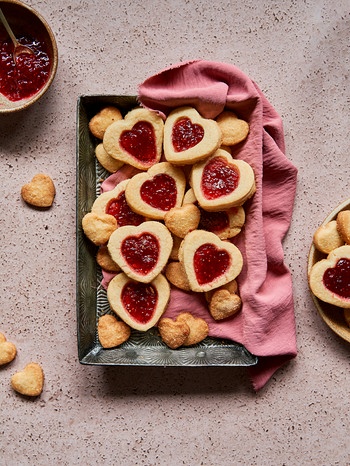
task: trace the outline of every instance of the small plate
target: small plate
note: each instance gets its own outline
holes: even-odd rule
[[[99,342],[97,332],[97,323],[100,316],[106,313],[111,313],[106,293],[100,284],[102,277],[101,271],[96,262],[96,248],[85,236],[81,227],[81,222],[84,215],[89,212],[94,201],[100,190],[101,182],[110,175],[98,162],[95,156],[95,148],[98,142],[89,131],[88,126],[89,120],[103,107],[109,105],[116,105],[124,114],[138,104],[136,96],[121,96],[91,95],[78,98],[77,111],[77,227],[77,328],[79,361],[83,364],[96,365],[171,366],[251,366],[257,364],[258,358],[250,353],[244,346],[233,341],[211,338],[207,338],[198,345],[172,350],[162,342],[155,327],[146,332],[133,331],[129,340],[117,348],[109,349],[103,349]]]
[[[324,322],[340,337],[350,343],[350,329],[345,320],[343,309],[324,302],[319,299],[311,292],[311,295],[317,310]],[[308,260],[308,277],[312,267],[317,261],[324,259],[326,255],[317,250],[312,243],[309,253]],[[336,219],[338,213],[344,210],[350,210],[350,199],[347,199],[333,210],[326,218],[323,222],[322,225],[326,224],[331,221]]]

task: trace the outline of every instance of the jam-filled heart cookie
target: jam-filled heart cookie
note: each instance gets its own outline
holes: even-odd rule
[[[131,279],[123,273],[121,273],[113,278],[110,282],[107,289],[107,297],[112,310],[128,325],[135,330],[146,331],[155,325],[163,314],[166,308],[170,298],[170,287],[165,277],[160,273],[151,283],[142,283]]]
[[[144,283],[148,283],[154,279],[163,269],[167,262],[172,249],[173,242],[171,234],[168,230],[162,223],[154,221],[147,221],[138,226],[124,226],[116,229],[109,239],[108,244],[108,250],[114,262],[116,262],[126,275],[133,279]]]
[[[174,207],[180,206],[182,202],[186,184],[185,177],[181,168],[172,166],[169,162],[162,162],[153,166],[145,173],[140,173],[133,176],[129,181],[125,190],[125,194],[127,202],[134,211],[152,219],[162,220],[167,212]]]
[[[227,239],[232,238],[240,233],[245,221],[245,212],[243,206],[237,206],[229,208],[225,210],[217,211],[207,211],[200,206],[199,206],[194,194],[192,187],[185,193],[183,204],[192,203],[196,204],[199,210],[200,216],[198,227],[200,229],[212,232],[218,235],[220,239]]]
[[[219,114],[216,119],[222,134],[222,144],[226,146],[232,146],[237,144],[245,140],[249,133],[249,124],[245,121],[239,118],[233,111],[226,110]]]
[[[350,245],[346,245],[335,249],[329,253],[326,259],[323,259],[315,263],[311,269],[309,276],[309,283],[311,290],[316,297],[323,301],[342,308],[350,308]]]
[[[107,153],[112,157],[120,161],[128,164],[141,170],[146,170],[155,164],[160,160],[162,153],[163,136],[164,122],[158,114],[152,111],[142,108],[137,108],[130,111],[123,119],[112,124],[107,128],[103,138],[103,146]]]
[[[255,178],[253,169],[248,163],[242,160],[233,159],[226,150],[218,149],[213,155],[206,160],[195,164],[192,170],[191,183],[195,196],[200,206],[204,209],[210,211],[224,210],[234,206],[240,206],[255,193]]]
[[[181,244],[179,252],[179,260],[183,265],[192,291],[204,292],[221,286],[236,278],[242,270],[243,260],[241,253],[237,247],[229,242],[220,240],[218,236],[210,232],[202,230],[194,230],[187,235]]]
[[[215,120],[206,119],[201,116],[195,108],[189,107],[181,107],[172,111],[167,118],[164,127],[164,152],[166,160],[176,165],[188,165],[204,159],[213,153],[221,145],[221,133],[219,126]]]
[[[126,200],[125,190],[130,180],[126,179],[118,184],[115,188],[99,195],[94,202],[90,211],[99,215],[108,214],[113,216],[117,222],[117,227],[128,225],[132,225],[136,226],[139,225],[146,220],[145,217],[133,211]]]

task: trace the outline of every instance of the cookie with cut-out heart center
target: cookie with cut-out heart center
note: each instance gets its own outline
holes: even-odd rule
[[[145,217],[133,211],[126,200],[125,190],[130,180],[128,179],[122,181],[112,190],[104,192],[97,197],[92,206],[91,212],[100,215],[108,214],[113,216],[117,222],[117,227],[128,225],[132,225],[136,226],[145,221]]]
[[[159,162],[162,153],[163,135],[164,124],[162,118],[155,112],[142,108],[137,108],[130,111],[122,120],[112,123],[106,130],[103,139],[103,146],[107,153],[112,157],[120,161],[128,164],[141,170],[146,170],[155,164]]]
[[[221,132],[216,121],[214,120],[203,118],[195,108],[186,106],[178,108],[172,111],[168,116],[165,122],[164,129],[164,152],[166,160],[176,165],[188,165],[204,159],[214,152],[221,145]]]
[[[162,220],[167,212],[171,209],[181,205],[186,185],[186,180],[181,168],[172,166],[169,162],[162,162],[150,168],[147,172],[134,175],[129,181],[126,187],[125,192],[126,200],[132,209],[139,214],[152,219]]]
[[[44,373],[40,365],[37,363],[32,362],[32,363],[27,364],[23,370],[16,373],[11,377],[11,385],[14,390],[23,395],[30,396],[39,396],[43,390],[44,380]]]
[[[127,324],[132,328],[141,331],[145,331],[154,326],[165,311],[170,298],[170,287],[165,277],[160,273],[151,283],[143,283],[133,280],[123,273],[115,276],[110,282],[107,289],[107,297],[112,310]]]
[[[218,236],[213,233],[202,230],[194,230],[187,235],[181,244],[179,252],[179,260],[183,265],[192,291],[204,292],[221,286],[236,278],[242,270],[243,262],[242,256],[238,248],[230,242],[222,241]]]
[[[326,258],[319,261],[313,265],[309,274],[309,283],[311,290],[316,297],[323,301],[342,308],[350,308],[350,245],[345,245],[331,251]]]
[[[218,149],[213,155],[206,160],[195,164],[192,170],[191,179],[191,185],[199,205],[204,209],[210,211],[224,210],[232,207],[241,205],[255,193],[255,178],[253,169],[248,163],[242,160],[233,159],[231,155],[225,150]]]
[[[24,201],[32,206],[44,208],[50,207],[53,203],[54,199],[56,193],[54,184],[50,176],[40,173],[35,175],[30,182],[24,185],[21,189],[21,195]]]
[[[108,243],[108,250],[112,258],[125,273],[129,277],[144,283],[148,283],[154,279],[163,269],[167,262],[171,252],[173,243],[172,237],[169,231],[162,223],[154,221],[147,221],[138,226],[124,226],[115,230],[110,237]]]
[[[131,331],[130,327],[124,322],[116,319],[116,317],[112,315],[107,314],[100,317],[98,321],[98,334],[99,340],[103,348],[111,348],[119,346],[130,338]]]

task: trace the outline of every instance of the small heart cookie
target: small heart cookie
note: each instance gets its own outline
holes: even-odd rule
[[[234,315],[241,309],[242,302],[240,297],[238,295],[230,293],[229,291],[224,289],[215,290],[212,296],[211,300],[209,304],[209,310],[211,315],[216,321],[225,319]]]
[[[168,230],[162,223],[154,221],[147,221],[138,226],[124,226],[117,229],[112,233],[108,242],[108,250],[114,262],[116,262],[126,275],[135,280],[145,283],[149,283],[162,271],[166,264],[171,253],[173,242],[171,234]]]
[[[213,155],[204,161],[196,163],[192,169],[191,182],[195,197],[202,208],[208,211],[214,211],[225,210],[232,207],[241,205],[255,193],[255,179],[254,172],[251,166],[243,160],[233,159],[226,150],[218,149]]]
[[[32,362],[32,363],[27,364],[23,370],[14,374],[11,378],[11,385],[14,390],[23,395],[30,396],[38,396],[42,393],[44,382],[44,374],[41,366],[37,363]]]
[[[145,331],[154,326],[158,321],[164,312],[168,304],[170,297],[170,287],[168,282],[164,276],[160,274],[150,283],[142,283],[131,279],[123,273],[115,276],[110,282],[107,289],[107,297],[112,310],[127,324],[133,329],[141,331]]]
[[[107,214],[97,214],[93,212],[89,212],[83,217],[82,222],[82,227],[85,234],[94,244],[99,246],[107,243],[111,235],[117,228],[117,222],[115,218],[111,215]]]
[[[337,227],[339,234],[342,239],[346,244],[350,244],[350,210],[346,210],[338,213],[336,221]]]
[[[188,279],[183,266],[180,262],[176,261],[172,262],[169,262],[166,267],[165,272],[166,277],[171,284],[182,290],[187,291],[191,291],[191,287],[189,283]]]
[[[91,212],[99,215],[108,214],[113,216],[117,222],[117,227],[128,225],[138,226],[145,221],[145,217],[133,211],[126,200],[125,189],[129,182],[129,178],[121,182],[113,189],[103,193],[98,196],[92,205]]]
[[[183,344],[183,346],[189,346],[194,345],[202,341],[208,336],[209,332],[209,327],[206,321],[202,318],[193,316],[190,312],[183,312],[177,316],[176,321],[185,323],[190,327],[190,332]]]
[[[21,189],[21,195],[24,201],[32,206],[44,208],[50,207],[53,203],[54,199],[56,193],[54,184],[52,180],[49,176],[45,174],[40,173],[35,175],[30,182],[24,185]]]
[[[308,278],[310,287],[313,294],[321,300],[330,304],[343,308],[350,308],[350,245],[345,245],[331,251],[326,258],[315,263],[312,267]]]
[[[194,230],[187,235],[181,244],[179,252],[179,260],[183,265],[192,291],[205,292],[223,285],[235,279],[241,271],[243,266],[243,259],[240,251],[235,245],[229,242],[220,240],[218,236],[210,232],[202,230]]]
[[[162,340],[166,345],[172,349],[176,349],[183,345],[186,341],[190,333],[190,328],[186,322],[182,321],[174,320],[170,318],[161,318],[158,324],[158,329]]]
[[[145,173],[140,173],[132,177],[126,187],[125,191],[126,201],[134,211],[151,219],[162,220],[167,212],[172,208],[180,206],[182,202],[186,184],[186,180],[181,168],[175,167],[166,161],[153,166]]]
[[[116,159],[115,159],[108,154],[104,148],[103,143],[101,143],[96,146],[95,151],[95,155],[97,159],[104,169],[105,168],[109,173],[114,173],[119,170],[124,163],[123,162]]]
[[[107,128],[103,138],[103,146],[107,153],[112,157],[120,161],[128,164],[141,170],[146,170],[160,161],[162,153],[163,133],[164,125],[163,121],[157,113],[143,108],[137,108],[130,111],[122,120],[114,122]]]
[[[193,204],[186,204],[179,207],[175,207],[171,209],[165,214],[164,219],[165,224],[168,229],[177,237],[184,238],[189,232],[194,230],[198,227],[201,215],[199,209]]]
[[[172,111],[168,116],[165,122],[164,129],[164,152],[166,160],[176,165],[188,165],[204,159],[213,153],[221,145],[221,132],[216,120],[206,119],[201,116],[195,108],[189,107],[181,107]]]
[[[117,107],[112,106],[108,106],[101,109],[97,114],[93,116],[89,122],[89,128],[92,134],[97,138],[102,140],[105,132],[108,126],[109,126],[116,121],[123,119],[122,115],[120,111]]]
[[[98,264],[101,268],[107,272],[112,273],[117,273],[121,272],[121,270],[119,266],[114,262],[109,253],[108,248],[106,244],[100,246],[97,252],[96,256],[96,260]]]
[[[222,134],[222,144],[228,146],[232,146],[237,144],[241,142],[246,139],[249,133],[249,124],[245,121],[239,118],[235,113],[231,111],[226,110],[219,114],[216,119]]]
[[[340,235],[338,229],[336,219],[325,224],[320,226],[315,232],[313,236],[313,242],[316,248],[321,252],[328,254],[334,249],[343,245],[344,241]]]
[[[103,348],[111,348],[119,346],[123,343],[129,339],[131,333],[131,329],[125,322],[117,320],[116,317],[108,314],[107,314],[100,317],[98,321],[98,337],[101,344]]]
[[[1,333],[0,334],[0,366],[3,365],[7,364],[14,360],[16,356],[17,352],[16,346],[11,342],[7,341],[5,335]]]

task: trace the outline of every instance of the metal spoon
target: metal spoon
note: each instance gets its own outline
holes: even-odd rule
[[[13,56],[15,64],[16,63],[18,56],[23,53],[29,54],[33,54],[34,56],[34,51],[30,48],[19,43],[15,36],[4,15],[0,7],[0,19],[9,35],[14,45]]]

